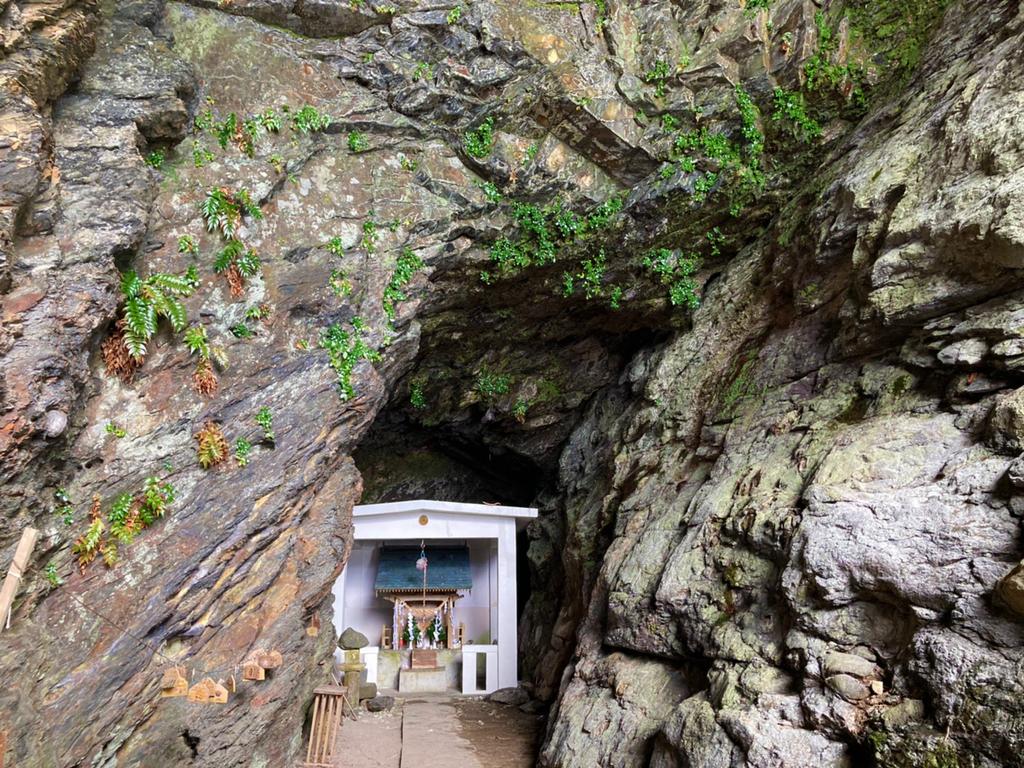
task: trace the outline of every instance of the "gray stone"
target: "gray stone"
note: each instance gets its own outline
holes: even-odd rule
[[[1024,388],[1020,388],[997,398],[996,404],[990,418],[988,427],[991,443],[997,449],[1016,453],[1024,449]]]
[[[521,688],[517,687],[511,687],[496,690],[487,697],[487,700],[497,703],[512,706],[521,706],[530,700],[529,694]]]
[[[883,711],[882,719],[890,729],[921,721],[925,715],[925,709],[924,702],[919,699],[904,699]]]
[[[67,427],[68,419],[67,414],[62,411],[56,410],[51,410],[46,412],[45,419],[45,435],[49,438],[53,438],[63,434]]]
[[[1024,456],[1019,456],[1011,462],[1007,470],[1007,477],[1014,487],[1020,489],[1024,489]]]
[[[348,626],[340,635],[338,641],[338,647],[347,650],[357,650],[365,647],[369,645],[369,641],[367,637],[353,628]]]
[[[881,670],[876,664],[858,655],[834,651],[830,651],[825,655],[824,668],[826,675],[845,674],[863,678],[879,679],[881,675]]]
[[[394,697],[386,695],[378,695],[368,699],[364,702],[366,709],[371,712],[380,712],[392,709],[395,703]]]
[[[997,584],[994,594],[997,602],[1019,616],[1024,617],[1024,561],[1021,561],[1008,572]]]
[[[869,697],[871,693],[868,687],[854,677],[847,674],[838,674],[826,678],[825,682],[834,690],[849,701],[857,701],[865,699]]]
[[[363,683],[359,689],[359,697],[361,701],[375,698],[378,694],[377,685],[374,683]]]
[[[952,344],[940,350],[937,355],[939,361],[946,365],[973,366],[980,363],[989,350],[988,344],[983,339],[966,339]]]

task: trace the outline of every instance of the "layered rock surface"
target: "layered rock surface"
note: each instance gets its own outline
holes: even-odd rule
[[[1024,234],[1021,230],[1024,18],[1017,2],[832,3],[823,17],[813,2],[580,3],[315,3],[13,3],[4,5],[0,169],[0,285],[3,289],[0,541],[7,560],[24,524],[43,531],[0,655],[10,756],[16,765],[288,765],[300,755],[311,689],[326,681],[333,647],[329,590],[347,555],[350,510],[362,492],[354,451],[376,498],[425,493],[535,495],[543,514],[530,533],[532,592],[520,629],[523,676],[552,708],[540,765],[575,766],[1019,765],[1024,729],[1019,562],[1024,412],[1019,401]],[[129,384],[105,373],[100,348],[120,316],[119,271],[180,273],[195,264],[200,280],[185,309],[230,359],[211,398],[190,389],[193,356],[165,324]],[[120,551],[117,566],[76,568],[70,544],[86,529],[90,500],[136,492],[148,476],[175,485],[171,511]],[[560,234],[557,260],[507,271],[487,253],[529,221],[513,203],[561,204],[585,216],[617,194],[624,209],[574,242]],[[241,235],[263,263],[240,297],[210,265],[223,243],[202,221],[199,204],[212,188],[249,189],[264,219],[242,221]],[[286,662],[260,684],[242,684],[224,707],[159,698],[159,676],[168,665],[227,680],[255,648],[277,648]],[[262,134],[251,157],[192,125],[196,115],[252,115],[310,104],[333,118],[327,129]],[[655,247],[699,253],[699,308],[673,308],[641,257]],[[199,467],[194,434],[207,421],[255,444],[246,466]],[[321,333],[335,323],[382,353],[379,361],[351,359],[352,397],[343,397]],[[706,156],[689,169],[671,149],[680,136],[702,128],[727,138],[741,162]],[[777,111],[776,87],[805,100],[823,129],[820,138]],[[409,250],[425,265],[396,290],[395,268]],[[58,486],[72,498],[73,524],[51,511]],[[275,438],[264,440],[253,416],[271,409]],[[470,152],[483,124],[493,125],[493,148]],[[177,245],[184,235],[197,239],[198,258]],[[742,174],[757,168],[764,180],[743,187]],[[159,171],[144,160],[167,153]]]

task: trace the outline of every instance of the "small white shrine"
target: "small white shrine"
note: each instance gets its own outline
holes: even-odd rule
[[[370,639],[370,646],[361,652],[368,682],[409,691],[460,688],[463,693],[482,693],[517,685],[517,570],[516,533],[537,516],[537,509],[494,505],[433,501],[409,501],[355,506],[353,512],[354,540],[349,559],[334,587],[336,631],[352,627]]]

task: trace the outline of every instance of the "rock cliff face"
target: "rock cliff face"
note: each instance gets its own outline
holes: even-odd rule
[[[23,766],[287,766],[298,758],[313,688],[326,680],[332,644],[330,589],[347,556],[351,505],[365,499],[432,495],[538,504],[542,516],[529,532],[530,582],[520,630],[523,678],[551,708],[540,766],[1024,766],[1024,579],[1020,576],[1024,430],[1024,96],[1024,10],[1012,0],[587,2],[375,2],[10,0],[0,6],[0,301],[0,480],[0,552],[7,563],[24,525],[43,532],[0,647],[8,760]],[[171,664],[227,681],[254,648],[277,648],[286,662],[261,684],[242,684],[224,707],[159,697],[160,674]],[[141,366],[127,356],[132,336],[149,336]]]

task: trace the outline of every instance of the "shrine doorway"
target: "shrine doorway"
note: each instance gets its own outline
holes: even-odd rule
[[[356,506],[353,511],[354,537],[353,550],[335,586],[335,626],[338,632],[352,626],[371,641],[363,656],[369,668],[369,680],[390,688],[396,664],[407,669],[411,663],[410,649],[430,648],[443,660],[452,687],[458,688],[463,656],[475,667],[478,655],[483,666],[494,669],[482,691],[518,685],[517,630],[517,532],[538,514],[533,508],[432,501],[410,501]]]

